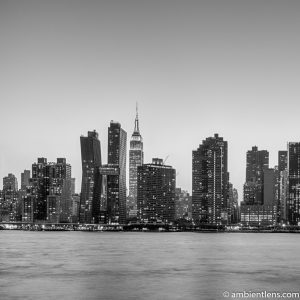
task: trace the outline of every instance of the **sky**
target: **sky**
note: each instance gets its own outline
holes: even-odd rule
[[[270,168],[277,164],[277,154],[279,150],[286,150],[288,141],[300,141],[300,59],[300,1],[253,0],[249,1],[234,0],[180,0],[119,0],[96,1],[60,0],[0,0],[0,138],[0,179],[12,172],[16,175],[20,185],[20,173],[25,169],[30,169],[38,157],[45,157],[50,161],[56,161],[56,157],[65,157],[72,166],[72,176],[76,178],[76,191],[80,191],[81,175],[80,136],[94,129],[99,133],[103,163],[107,163],[107,130],[111,120],[118,121],[127,133],[128,146],[134,127],[136,101],[139,107],[140,130],[144,140],[145,163],[150,163],[153,157],[167,158],[166,164],[173,166],[177,173],[177,186],[192,192],[192,153],[204,139],[218,133],[228,142],[228,166],[232,185],[238,189],[240,202],[246,170],[246,152],[255,145],[270,152]]]

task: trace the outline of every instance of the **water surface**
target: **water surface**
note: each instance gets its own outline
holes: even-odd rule
[[[300,234],[244,233],[174,233],[108,232],[38,232],[16,231],[0,231],[0,299],[152,299],[226,299],[221,295],[225,291],[233,292],[248,291],[279,291],[284,292],[299,291],[300,273]]]

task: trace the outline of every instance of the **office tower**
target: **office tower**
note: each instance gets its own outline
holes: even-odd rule
[[[107,166],[113,170],[118,169],[118,175],[113,171],[112,174],[107,174],[107,219],[108,223],[115,223],[124,224],[126,221],[126,153],[127,133],[121,128],[121,124],[113,121],[112,120],[108,129],[108,162]]]
[[[287,220],[289,224],[294,225],[300,225],[300,142],[289,142],[288,145],[288,189],[287,208],[286,206],[287,212]]]
[[[192,176],[192,190],[193,220],[197,223],[220,224],[228,224],[228,218],[227,208],[228,186],[227,151],[227,141],[215,134],[214,137],[210,137],[202,141],[197,150],[193,151],[192,162],[193,169]]]
[[[251,150],[247,151],[247,155],[246,160],[247,160],[246,171],[246,180],[244,188],[244,203],[251,205],[263,205],[263,196],[264,192],[263,189],[264,169],[269,168],[269,154],[267,150],[261,150],[259,151],[257,146],[253,146]],[[254,198],[247,199],[247,191],[251,188],[251,193],[254,192]]]
[[[81,147],[82,171],[81,197],[80,202],[80,213],[79,218],[81,223],[97,223],[99,222],[101,190],[102,181],[102,177],[100,173],[99,167],[101,166],[101,149],[100,142],[98,138],[98,134],[95,130],[91,132],[89,131],[87,137],[82,136],[80,137]]]
[[[30,185],[30,170],[24,170],[23,174],[22,172],[21,175],[21,189],[23,190],[27,189],[25,188]]]
[[[18,184],[17,179],[14,174],[9,173],[8,176],[4,177],[3,180],[3,188],[4,192],[6,190],[17,191],[18,189]]]
[[[138,112],[136,109],[136,114],[134,131],[131,137],[130,143],[129,158],[129,195],[127,203],[127,208],[128,214],[132,214],[133,217],[135,215],[131,213],[138,211],[137,210],[137,167],[142,165],[144,157],[143,150],[143,140],[139,130],[139,125]]]
[[[175,219],[177,220],[182,219],[191,220],[192,218],[192,199],[188,192],[183,190],[180,188],[176,188],[175,191]]]
[[[161,222],[170,223],[174,222],[175,216],[175,201],[176,171],[170,166],[163,165],[163,159],[154,158],[150,164],[143,164],[142,166],[138,166],[138,184],[137,199],[138,219],[142,222]]]

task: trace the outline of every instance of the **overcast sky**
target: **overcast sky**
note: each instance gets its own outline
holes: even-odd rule
[[[242,186],[245,180],[246,152],[254,145],[270,151],[270,166],[277,164],[277,151],[286,149],[287,141],[300,141],[300,59],[300,1],[226,0],[215,1],[161,0],[80,1],[68,0],[0,0],[0,101],[1,105],[0,128],[0,178],[14,172],[20,182],[20,173],[25,169],[31,169],[31,165],[39,157],[47,157],[49,161],[55,161],[57,157],[65,157],[72,166],[72,174],[76,179],[76,190],[80,191],[81,179],[80,136],[95,128],[101,141],[103,162],[107,163],[107,130],[110,120],[118,121],[127,132],[129,140],[134,128],[135,102],[139,102],[140,129],[144,140],[145,162],[150,162],[153,157],[169,157],[166,163],[173,166],[178,172],[176,185],[191,192],[192,172],[192,153],[206,137],[219,133],[228,143],[230,178],[242,201]]]

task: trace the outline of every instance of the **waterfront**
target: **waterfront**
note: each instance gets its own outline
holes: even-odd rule
[[[0,283],[1,299],[199,299],[224,299],[222,295],[223,291],[279,291],[284,292],[299,291],[300,263],[298,256],[300,248],[300,235],[296,234],[210,233],[181,232],[177,233],[137,232],[46,232],[12,231],[0,231]]]

